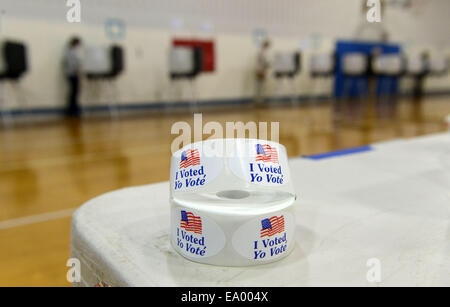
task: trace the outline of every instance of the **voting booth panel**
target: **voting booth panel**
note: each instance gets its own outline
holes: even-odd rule
[[[2,45],[2,56],[0,62],[0,78],[19,79],[28,69],[27,49],[25,44],[20,42],[6,41]]]
[[[89,46],[85,47],[83,57],[83,69],[86,74],[90,79],[101,78],[115,78],[123,71],[124,67],[124,53],[122,47],[115,45],[106,47],[102,46]]]
[[[6,66],[6,62],[4,57],[2,53],[0,55],[0,77],[5,74]]]
[[[87,92],[89,97],[100,97],[100,94],[107,99],[111,117],[116,118],[119,113],[117,97],[118,97],[118,88],[116,82],[116,78],[121,74],[125,67],[124,56],[124,51],[122,47],[117,45],[112,45],[108,46],[87,46],[84,50],[83,59],[83,69],[89,81],[87,85]]]
[[[336,96],[345,97],[358,97],[360,98],[365,96],[368,88],[367,77],[369,73],[370,64],[368,55],[364,53],[360,52],[350,52],[342,55],[340,64],[341,68],[342,76],[344,76],[342,84],[342,90],[341,94]],[[366,102],[362,101],[363,105]]]
[[[84,48],[83,63],[83,68],[84,72],[88,75],[93,75],[104,74],[112,70],[111,64],[110,57],[109,59],[108,49],[103,47],[97,46],[88,46]]]
[[[277,52],[275,55],[273,65],[274,72],[276,77],[285,77],[283,76],[291,77],[295,76],[299,72],[300,68],[300,53],[296,52]]]
[[[425,73],[426,67],[425,69],[425,64],[422,56],[420,55],[408,55],[406,57],[405,74],[411,76],[417,76]]]
[[[175,47],[171,48],[169,56],[170,72],[172,74],[191,74],[194,70],[195,65],[194,60],[193,52],[194,52],[193,48],[189,47]]]
[[[449,59],[443,56],[432,56],[429,61],[429,73],[432,75],[437,76],[441,76],[447,73],[448,71],[449,63]]]
[[[369,64],[368,61],[368,57],[366,54],[357,52],[351,52],[353,53],[348,53],[343,56],[342,61],[342,70],[345,75],[352,76],[359,76],[364,75],[368,72],[368,68]]]
[[[385,76],[398,76],[402,74],[404,70],[404,60],[400,54],[380,54],[382,55],[375,56],[372,60],[372,70],[376,75]]]
[[[123,71],[125,67],[124,58],[124,51],[122,47],[117,45],[113,45],[110,50],[111,55],[112,65],[111,73],[110,77],[115,77],[119,75]]]
[[[201,49],[196,47],[182,46],[173,46],[169,52],[169,71],[171,78],[193,78],[199,74],[202,70],[202,53]]]
[[[310,56],[309,62],[309,66],[310,74],[313,76],[328,76],[334,73],[335,65],[335,59],[333,55],[328,53],[315,53]]]
[[[430,57],[427,57],[423,55],[410,55],[412,56],[407,56],[406,61],[405,73],[412,76],[425,75],[440,76],[444,75],[448,72],[449,66],[449,58],[444,56],[434,55]]]
[[[5,108],[10,98],[7,88],[2,83],[10,82],[12,92],[16,96],[15,101],[19,103],[25,103],[26,99],[23,90],[17,81],[19,80],[28,69],[27,47],[24,43],[13,41],[5,41],[1,44],[0,65],[0,117],[3,123],[7,126],[11,124],[12,120],[9,111]]]
[[[175,38],[172,43],[172,47],[184,47],[195,48],[197,53],[196,57],[200,55],[202,56],[196,59],[198,67],[199,72],[206,73],[214,72],[216,68],[215,48],[215,44],[214,40],[195,39],[191,39]]]

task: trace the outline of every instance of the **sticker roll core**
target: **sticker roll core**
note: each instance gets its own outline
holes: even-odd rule
[[[263,264],[279,260],[287,256],[294,247],[295,224],[294,207],[296,197],[290,177],[286,150],[284,146],[272,141],[252,139],[214,139],[190,144],[173,154],[171,162],[170,186],[171,224],[171,245],[181,256],[193,261],[208,264],[226,266],[246,266]]]

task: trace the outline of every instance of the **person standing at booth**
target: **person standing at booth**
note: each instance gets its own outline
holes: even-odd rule
[[[79,100],[80,86],[80,80],[82,71],[81,48],[81,41],[79,37],[74,37],[69,41],[69,45],[65,52],[63,61],[64,71],[68,84],[69,88],[67,98],[67,108],[66,115],[70,117],[78,117],[80,114]]]
[[[270,40],[265,40],[262,44],[257,56],[256,67],[256,93],[255,102],[260,105],[263,101],[263,99],[265,88],[266,82],[267,72],[270,66],[268,55],[268,50],[270,47]]]

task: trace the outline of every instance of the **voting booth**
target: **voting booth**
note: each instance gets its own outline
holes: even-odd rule
[[[309,58],[309,73],[312,79],[311,87],[311,91],[312,95],[309,96],[314,97],[316,89],[317,88],[320,80],[328,79],[334,75],[335,69],[335,58],[334,54],[330,53],[322,53],[318,52],[316,53],[312,53]]]
[[[27,72],[28,68],[27,46],[23,42],[6,40],[0,43],[1,52],[0,57],[0,113],[3,123],[10,123],[10,116],[6,110],[6,106],[12,93],[15,97],[16,101],[23,103],[25,99],[19,84],[20,78]],[[10,85],[8,89],[11,91],[7,91],[7,84]]]
[[[6,41],[1,44],[2,52],[0,60],[0,80],[7,79],[18,80],[28,69],[27,49],[26,45],[20,42],[10,41]]]
[[[406,61],[405,76],[412,78],[414,83],[412,88],[414,106],[413,111],[413,117],[418,121],[423,121],[422,113],[420,112],[424,93],[424,87],[425,79],[429,77],[440,77],[445,75],[448,71],[449,65],[449,61],[447,57],[440,55],[430,55],[426,52],[422,52],[424,53],[407,56]]]
[[[202,70],[202,53],[200,48],[191,47],[185,46],[174,46],[170,49],[169,58],[169,71],[171,79],[184,78],[195,78]]]
[[[333,54],[329,53],[314,53],[310,55],[309,62],[309,71],[312,77],[327,77],[333,74],[335,69],[335,58]]]
[[[88,79],[110,79],[118,77],[124,68],[124,56],[122,47],[115,45],[106,47],[94,46],[89,46],[85,47],[83,59],[83,69]]]
[[[274,57],[273,66],[275,77],[280,78],[285,77],[292,78],[299,73],[300,69],[300,57],[301,57],[299,52],[277,52]]]
[[[336,69],[335,60],[335,54],[332,52],[313,52],[309,55],[308,62],[308,67],[309,73],[311,80],[309,87],[309,97],[307,100],[307,104],[312,104],[317,101],[317,97],[321,95],[317,93],[317,90],[323,82],[329,82],[334,79],[335,67]],[[308,124],[311,126],[315,126],[319,121],[315,119],[316,117],[312,111],[311,115],[307,117]]]
[[[86,46],[84,50],[83,61],[83,68],[88,78],[95,78],[101,76],[107,75],[111,70],[112,65],[107,48],[96,46]]]
[[[446,57],[441,55],[440,56],[436,55],[434,56],[432,55],[429,61],[429,71],[430,75],[435,76],[441,76],[445,75],[448,71],[449,67],[449,58]]]
[[[379,76],[399,76],[403,73],[404,69],[404,61],[403,57],[399,54],[381,54],[374,57],[371,64],[373,73]]]
[[[360,99],[360,106],[357,107],[358,111],[357,114],[362,112],[366,107],[367,103],[365,97],[364,97],[367,92],[367,77],[369,74],[370,66],[368,54],[361,52],[347,52],[341,56],[341,61],[340,65],[343,78],[342,93],[340,99],[336,99],[335,108],[335,114],[336,118],[340,118],[342,114],[353,117],[355,112],[352,111],[356,106],[347,101],[350,98],[356,97]]]
[[[415,77],[416,76],[420,75],[425,74],[426,70],[425,60],[424,62],[423,56],[416,54],[414,55],[406,55],[405,58],[405,76]]]
[[[426,54],[415,54],[406,56],[405,61],[405,75],[414,77],[427,75],[432,76],[442,76],[449,72],[448,71],[450,63],[448,58],[442,55],[434,55],[430,56]]]
[[[342,97],[351,97],[351,90],[353,83],[355,83],[357,92],[360,98],[366,91],[366,82],[365,77],[368,75],[370,67],[369,61],[369,57],[367,54],[360,52],[350,52],[343,55],[341,65],[342,73],[345,77],[343,87],[343,93]]]
[[[377,84],[379,96],[377,100],[377,104],[379,108],[379,112],[387,116],[396,114],[397,99],[397,78],[405,74],[405,58],[399,53],[388,53],[386,54],[379,54],[372,57],[371,64],[371,71],[377,78]]]
[[[365,53],[355,52],[351,52],[344,55],[342,59],[342,70],[345,76],[362,76],[368,73],[369,65],[368,61],[368,57]]]
[[[195,84],[194,84],[196,77],[203,71],[203,52],[202,48],[194,46],[175,45],[170,47],[169,54],[169,64],[170,88],[171,96],[176,96],[175,92],[183,89],[183,85],[186,85],[190,92],[190,100],[189,105],[192,110],[196,108],[197,104],[197,100],[195,92]]]
[[[300,72],[301,68],[301,56],[300,52],[276,52],[274,56],[273,63],[273,69],[275,80],[274,96],[279,96],[280,91],[283,86],[284,81],[288,81],[288,86],[291,92],[290,95],[290,99],[294,105],[296,101],[296,89],[294,81],[295,76]]]
[[[84,48],[82,59],[82,64],[83,70],[87,78],[88,98],[89,99],[102,96],[107,99],[111,116],[116,117],[118,114],[117,100],[118,94],[116,80],[124,70],[124,52],[122,47],[117,45],[103,46],[89,45]]]

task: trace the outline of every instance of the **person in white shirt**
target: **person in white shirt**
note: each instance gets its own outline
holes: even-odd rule
[[[256,93],[255,102],[259,104],[262,103],[265,90],[267,72],[270,66],[268,58],[268,50],[270,47],[270,40],[265,40],[262,44],[257,56],[256,67],[255,76],[256,74]]]
[[[68,47],[65,52],[63,62],[63,66],[65,75],[68,82],[69,88],[67,99],[67,110],[66,115],[72,117],[78,117],[80,114],[80,110],[78,100],[79,95],[80,91],[80,80],[82,71],[81,48],[81,40],[77,37],[73,37],[70,41]]]

